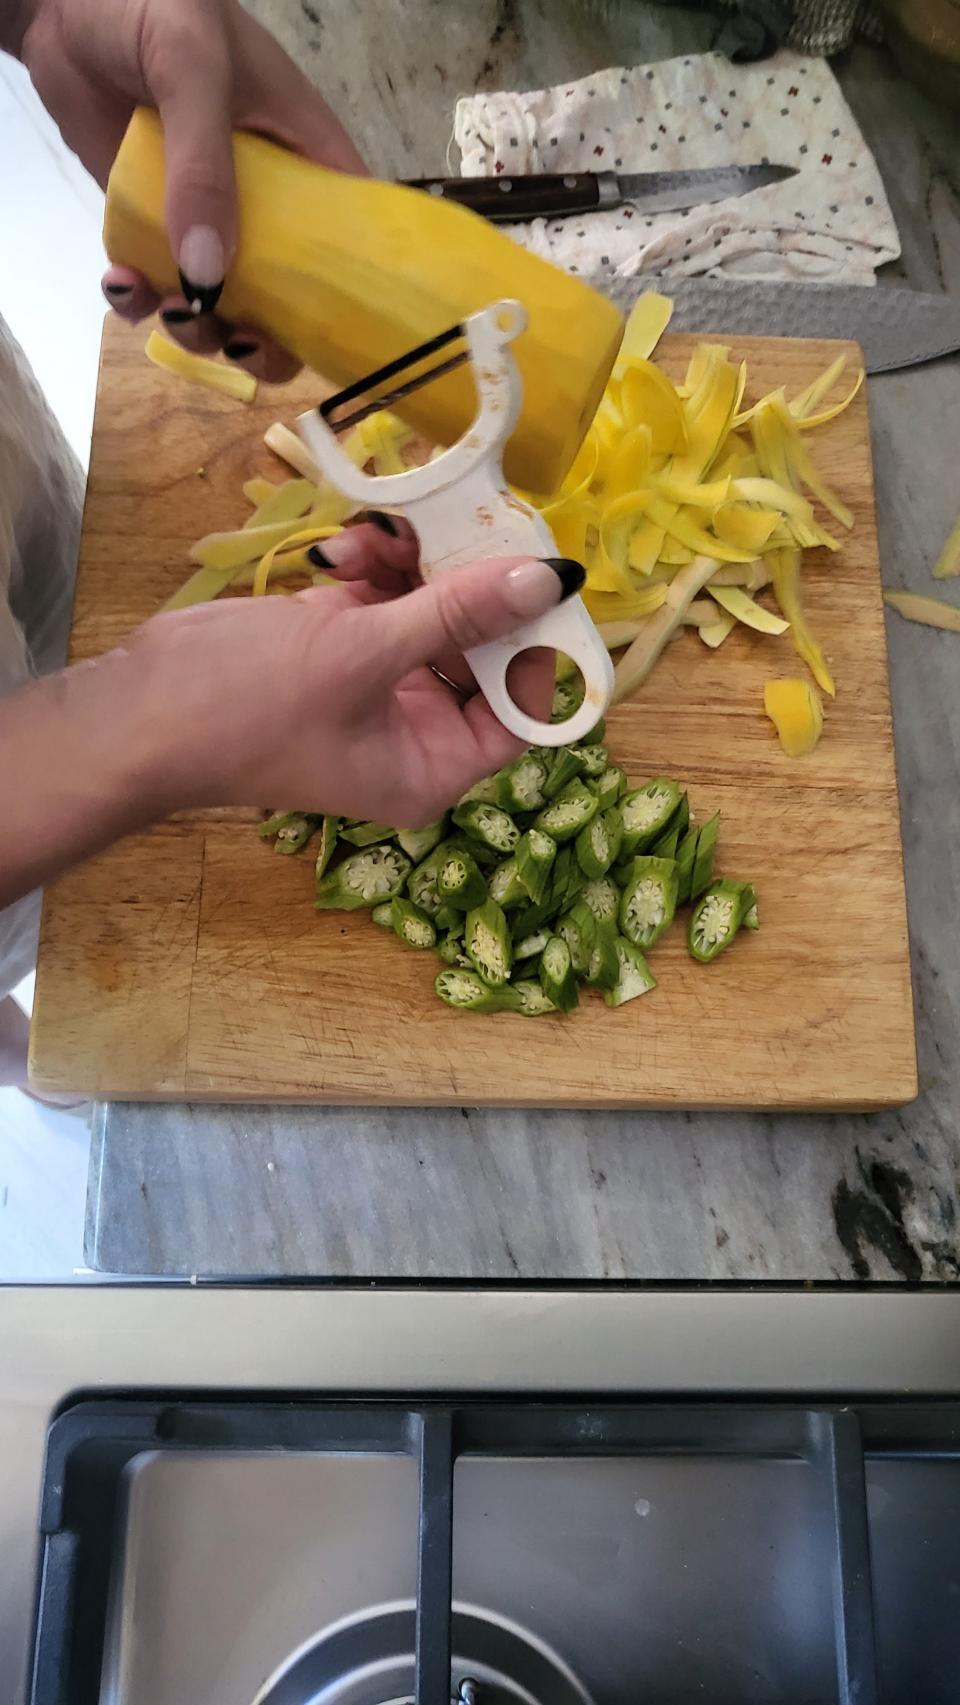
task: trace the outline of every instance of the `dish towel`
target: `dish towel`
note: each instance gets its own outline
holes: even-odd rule
[[[720,54],[680,57],[650,65],[608,69],[574,83],[526,93],[489,93],[463,98],[457,103],[453,140],[460,149],[463,176],[482,176],[560,171],[648,171],[770,161],[800,168],[792,180],[686,212],[646,216],[629,206],[589,215],[506,227],[517,241],[572,272],[603,278],[677,273],[874,284],[876,268],[900,255],[899,238],[877,166],[826,62],[784,50],[759,65],[735,66]]]

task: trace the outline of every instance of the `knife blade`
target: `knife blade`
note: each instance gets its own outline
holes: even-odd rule
[[[629,205],[644,213],[682,210],[743,194],[787,180],[796,174],[796,168],[766,163],[647,173],[568,173],[469,178],[434,178],[405,180],[408,187],[418,188],[438,198],[452,200],[494,222],[522,221],[538,217],[559,218]]]
[[[649,276],[643,288],[660,290],[674,301],[671,329],[707,333],[850,339],[861,344],[868,373],[875,374],[920,364],[960,351],[960,298],[891,287],[767,282],[736,278]],[[608,280],[599,275],[589,281],[628,311],[641,292],[636,278]]]

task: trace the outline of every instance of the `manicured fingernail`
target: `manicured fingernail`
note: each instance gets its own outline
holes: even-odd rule
[[[187,231],[181,244],[178,259],[182,290],[194,314],[212,312],[223,289],[225,260],[222,242],[216,230],[209,226],[195,226]]]
[[[395,539],[399,537],[399,529],[395,519],[387,513],[376,510],[370,510],[365,512],[363,519],[376,527],[388,536]]]
[[[581,565],[570,559],[542,559],[523,563],[510,571],[505,582],[505,593],[508,604],[519,615],[534,617],[579,591],[586,578],[585,571]]]
[[[107,283],[104,287],[106,293],[110,296],[116,298],[120,298],[131,294],[133,288],[130,284],[116,283]]]
[[[228,341],[224,346],[224,351],[228,358],[235,360],[245,359],[256,353],[259,347],[257,340],[240,338]]]
[[[315,544],[309,547],[307,552],[308,558],[315,567],[321,570],[327,571],[334,567],[333,561],[320,546]]]
[[[574,559],[543,559],[558,578],[561,586],[561,601],[579,592],[585,583],[586,575],[585,568]]]
[[[179,325],[191,322],[194,316],[189,308],[168,308],[161,310],[161,318],[167,325]]]

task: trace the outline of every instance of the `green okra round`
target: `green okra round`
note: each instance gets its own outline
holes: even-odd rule
[[[601,744],[594,745],[583,745],[579,750],[582,774],[585,779],[596,780],[602,776],[607,767],[608,755],[606,747]]]
[[[617,766],[608,766],[597,779],[588,778],[588,784],[596,794],[600,811],[604,811],[617,805],[621,798],[628,790],[628,783],[625,773]]]
[[[476,971],[485,983],[492,987],[502,987],[508,982],[512,966],[513,953],[509,929],[503,909],[492,899],[487,899],[482,905],[467,914],[464,941],[466,951]]]
[[[487,895],[487,883],[471,854],[460,848],[451,848],[438,869],[436,880],[437,890],[442,903],[458,910],[467,911],[481,904]]]
[[[697,901],[691,914],[688,930],[688,944],[691,955],[701,963],[709,963],[720,955],[731,944],[750,911],[755,907],[756,899],[752,884],[738,882],[728,879],[720,879],[711,883]]]
[[[520,878],[518,862],[514,854],[497,865],[489,875],[488,886],[489,895],[497,904],[506,909],[525,904],[528,898],[527,892]]]
[[[316,885],[315,908],[350,910],[373,906],[400,893],[411,869],[411,862],[393,842],[357,851],[323,876]]]
[[[582,680],[578,679],[557,683],[554,690],[551,721],[557,723],[569,720],[580,707],[583,701],[584,691]]]
[[[556,1012],[557,1008],[547,995],[539,982],[532,979],[519,978],[510,986],[517,1002],[517,1010],[522,1015],[528,1017],[544,1016]]]
[[[678,872],[678,904],[686,904],[691,899],[691,889],[698,838],[698,829],[692,825],[687,828],[677,847],[676,859]]]
[[[518,879],[527,897],[537,905],[544,899],[550,884],[551,870],[557,854],[557,846],[552,837],[531,826],[518,842],[515,858]]]
[[[617,933],[614,923],[600,923],[597,929],[594,944],[591,950],[586,976],[588,982],[605,992],[609,992],[616,988],[620,975],[620,962],[616,946]]]
[[[622,935],[617,935],[614,944],[618,960],[619,972],[617,982],[612,989],[604,992],[604,1000],[607,1007],[616,1008],[656,988],[656,979],[652,973],[641,949]]]
[[[371,913],[371,919],[377,926],[386,930],[393,930],[393,901],[387,900],[373,906]]]
[[[604,812],[598,812],[578,834],[575,841],[575,855],[581,869],[587,878],[598,878],[604,875],[619,855],[622,842],[622,819],[618,810],[614,807]]]
[[[544,798],[548,802],[556,798],[569,783],[579,778],[583,773],[585,768],[581,753],[574,747],[560,747],[554,752],[543,787]]]
[[[436,947],[437,932],[434,922],[424,911],[402,896],[395,896],[391,903],[391,921],[393,929],[399,940],[409,947],[418,950]]]
[[[623,826],[623,854],[646,851],[665,830],[680,802],[680,789],[673,780],[658,777],[624,795],[620,803]]]
[[[596,942],[598,924],[593,912],[583,900],[578,900],[559,920],[556,927],[556,933],[566,944],[569,950],[573,969],[578,975],[585,976],[589,968],[591,955]]]
[[[698,832],[690,884],[690,900],[696,900],[708,888],[712,880],[715,854],[720,820],[720,816],[717,812]]]
[[[508,813],[535,811],[545,803],[544,788],[548,773],[548,763],[535,752],[528,750],[513,763],[499,772],[497,776],[497,804]]]
[[[475,971],[453,967],[442,970],[437,976],[434,985],[435,991],[442,1001],[459,1010],[488,1013],[519,1009],[520,1002],[514,991],[509,988],[498,989],[488,986]]]
[[[417,864],[427,857],[442,841],[446,833],[447,819],[446,816],[417,830],[401,830],[397,832],[396,838],[403,851]]]
[[[501,857],[513,852],[520,837],[520,832],[512,817],[498,806],[474,800],[456,808],[453,814],[453,822]]]
[[[537,815],[533,826],[561,843],[573,839],[586,824],[598,813],[598,802],[596,796],[581,781],[572,781]]]
[[[373,821],[363,821],[359,823],[341,828],[340,834],[342,839],[356,847],[361,848],[396,838],[396,830],[389,824]]]
[[[340,818],[332,816],[324,816],[322,820],[320,842],[315,869],[315,875],[317,882],[324,876],[330,864],[338,843]]]
[[[619,914],[620,893],[613,879],[607,874],[586,882],[582,891],[582,898],[600,925],[616,926]]]
[[[619,921],[621,934],[635,945],[646,950],[652,947],[669,926],[675,913],[678,887],[676,861],[648,855],[639,855],[634,857],[620,900]]]
[[[579,994],[569,944],[559,936],[553,935],[548,940],[540,957],[539,976],[542,990],[554,1007],[563,1012],[569,1012],[579,1004]]]

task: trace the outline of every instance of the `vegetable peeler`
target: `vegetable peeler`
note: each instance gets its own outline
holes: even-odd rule
[[[406,516],[420,540],[422,576],[427,581],[478,559],[502,556],[555,557],[560,554],[547,524],[536,511],[509,491],[502,469],[503,448],[519,418],[523,388],[509,345],[526,327],[526,313],[519,302],[501,300],[334,395],[297,419],[298,431],[324,473],[343,494],[364,507],[391,510]],[[580,596],[575,596],[506,637],[467,652],[467,662],[500,723],[528,744],[557,747],[582,738],[604,714],[613,690],[613,664]],[[467,362],[471,361],[478,398],[478,414],[465,436],[426,465],[388,476],[369,476],[353,464],[336,435]],[[560,723],[543,722],[527,714],[510,697],[506,677],[512,658],[532,647],[549,647],[570,657],[579,667],[584,682],[584,700],[572,717]],[[405,375],[435,357],[436,361],[413,378]]]

